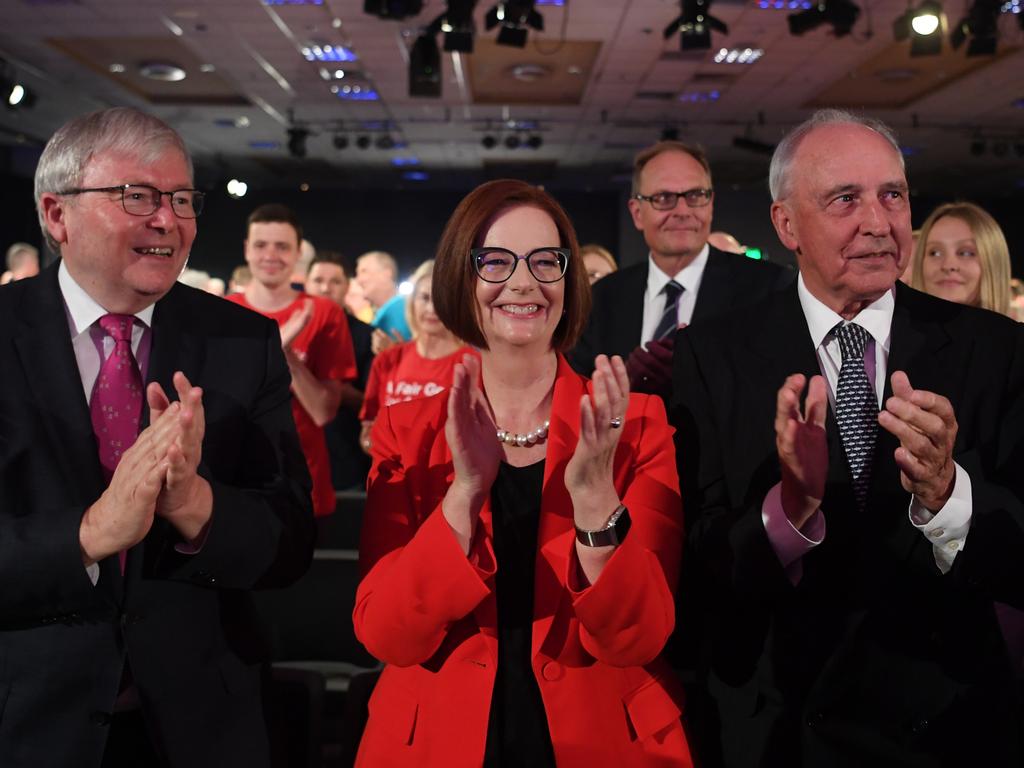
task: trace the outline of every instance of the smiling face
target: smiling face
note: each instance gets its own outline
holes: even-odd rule
[[[923,251],[921,266],[925,292],[956,303],[980,306],[980,294],[982,270],[981,260],[973,232],[967,222],[957,216],[945,216],[935,221],[929,233]]]
[[[69,197],[46,193],[39,198],[48,232],[60,246],[60,252],[70,274],[81,287],[108,312],[135,313],[155,302],[171,289],[184,267],[196,234],[196,219],[181,219],[172,212],[168,197],[162,197],[160,207],[151,215],[139,216],[125,212],[119,192],[90,192]],[[147,165],[136,158],[110,152],[97,153],[86,165],[79,186],[83,188],[108,187],[131,183],[149,185],[164,191],[192,188],[192,181],[185,158],[176,150],[169,150]]]
[[[562,316],[565,288],[565,279],[552,283],[539,283],[532,275],[524,262],[517,262],[517,268],[505,283],[490,283],[478,278],[476,284],[476,297],[481,329],[490,349],[494,350],[503,347],[535,347],[542,351],[549,351],[554,332]],[[548,214],[538,208],[519,206],[506,211],[496,218],[487,231],[481,246],[506,248],[521,256],[541,247],[556,247],[561,245],[557,226]]]
[[[912,252],[909,199],[905,175],[896,150],[883,136],[862,125],[842,123],[825,125],[811,131],[798,145],[787,174],[791,180],[789,196],[772,204],[772,220],[782,243],[796,253],[801,274],[809,291],[824,304],[845,317],[851,317],[891,288],[906,266]]]
[[[295,228],[287,222],[254,222],[249,225],[248,235],[245,244],[245,259],[252,272],[253,279],[268,288],[274,289],[290,283],[292,274],[300,254],[299,238]]]
[[[656,264],[668,274],[673,275],[695,257],[706,244],[710,231],[713,214],[713,203],[695,208],[690,208],[681,196],[673,210],[655,211],[650,202],[633,199],[629,200],[629,207],[635,227],[642,232]],[[682,192],[697,188],[711,188],[710,177],[698,161],[685,152],[669,150],[655,156],[642,167],[638,192],[646,196],[662,192]]]

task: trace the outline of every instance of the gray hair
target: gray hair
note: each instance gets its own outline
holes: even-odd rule
[[[891,144],[899,159],[901,168],[905,170],[904,159],[894,132],[891,128],[881,121],[840,109],[821,109],[788,133],[777,146],[771,160],[769,174],[769,187],[773,201],[778,201],[787,197],[790,193],[790,167],[799,145],[806,136],[814,130],[822,126],[838,124],[850,124],[862,126],[874,131]]]
[[[398,282],[399,272],[397,263],[392,255],[386,252],[377,250],[379,251],[371,251],[364,253],[357,258],[357,263],[365,259],[372,259],[376,261],[381,268],[390,271],[395,282]]]
[[[95,155],[110,152],[138,159],[141,164],[156,163],[169,149],[180,152],[187,165],[190,182],[193,177],[193,167],[190,155],[180,135],[160,119],[132,107],[117,107],[91,113],[74,118],[57,130],[49,140],[40,157],[34,177],[34,193],[41,229],[46,242],[55,253],[59,253],[58,245],[50,235],[46,227],[40,199],[43,193],[57,193],[80,186],[86,166]]]
[[[21,267],[27,261],[32,260],[39,261],[39,253],[38,249],[29,243],[21,242],[16,242],[7,249],[6,256],[6,264],[8,269],[15,270]]]

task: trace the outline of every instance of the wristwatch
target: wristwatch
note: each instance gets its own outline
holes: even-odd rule
[[[592,547],[600,547],[612,545],[617,546],[624,540],[631,526],[631,521],[629,513],[626,507],[620,504],[610,517],[604,528],[593,531],[586,530],[576,527],[576,539],[585,546]]]

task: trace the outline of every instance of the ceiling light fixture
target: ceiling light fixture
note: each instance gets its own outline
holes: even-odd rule
[[[910,56],[914,57],[940,54],[942,45],[944,16],[941,5],[935,0],[924,0],[917,8],[910,7],[904,14],[897,18],[893,25],[893,33],[895,41],[901,41],[910,38],[911,42]]]
[[[1000,13],[1000,0],[975,0],[965,16],[951,31],[950,40],[953,49],[958,49],[969,40],[966,53],[967,57],[992,55],[997,51],[998,17]]]
[[[409,53],[409,80],[408,84],[410,97],[418,97],[439,98],[442,92],[441,75],[441,55],[435,38],[427,33],[423,33],[416,39]]]
[[[187,75],[186,71],[178,65],[170,62],[147,62],[139,65],[138,72],[142,77],[153,80],[164,82],[178,82],[186,79]]]
[[[365,150],[369,148],[371,144],[371,138],[367,135],[361,135],[356,138],[355,145],[361,150]]]
[[[229,196],[235,199],[239,199],[245,196],[249,186],[244,182],[234,178],[227,182],[226,190]]]
[[[403,19],[410,16],[417,16],[423,9],[423,0],[364,0],[364,12],[385,19]]]
[[[543,138],[538,134],[533,134],[528,137],[526,141],[526,145],[531,149],[537,150],[540,149],[543,143]]]
[[[511,134],[505,137],[504,143],[507,149],[511,150],[515,150],[519,148],[521,143],[520,137],[516,134]]]
[[[307,151],[307,140],[310,133],[308,129],[297,127],[292,127],[287,130],[288,139],[287,144],[287,148],[290,155],[295,158],[302,158],[306,157]]]
[[[723,34],[728,34],[728,28],[726,24],[707,12],[712,0],[681,0],[681,14],[666,27],[663,32],[663,39],[669,39],[678,32],[680,36],[680,46],[682,50],[692,50],[709,49],[711,45],[711,31],[714,30]]]
[[[496,42],[501,45],[522,48],[526,45],[529,27],[539,32],[544,30],[544,18],[535,8],[535,0],[509,0],[505,2],[499,2],[488,11],[485,17],[485,29],[490,30],[499,27]]]
[[[425,33],[436,37],[439,32],[444,32],[443,45],[444,51],[451,52],[472,53],[473,49],[475,26],[473,18],[473,13],[477,0],[448,0],[446,11],[438,16],[426,29]]]
[[[824,24],[831,25],[835,37],[841,37],[850,33],[860,13],[860,8],[849,0],[819,0],[818,4],[811,8],[789,15],[787,18],[791,34],[799,36]]]
[[[489,150],[494,148],[497,144],[497,139],[494,135],[488,134],[483,136],[481,140],[481,144],[483,148]]]
[[[339,151],[344,150],[349,146],[349,140],[347,136],[343,134],[336,134],[333,138],[332,142],[335,149]]]

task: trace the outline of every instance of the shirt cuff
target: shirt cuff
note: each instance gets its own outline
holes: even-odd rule
[[[86,567],[86,572],[94,587],[97,585],[100,572],[99,565],[98,563],[94,563]]]
[[[175,551],[184,555],[194,555],[200,552],[206,541],[211,527],[212,517],[206,524],[193,541],[181,542],[175,545]]]
[[[762,506],[762,520],[769,541],[792,584],[798,583],[802,575],[802,568],[800,558],[824,540],[826,529],[825,519],[819,508],[805,524],[803,532],[793,525],[784,512],[781,500],[781,482],[774,485],[767,494]]]
[[[923,506],[916,496],[912,497],[909,512],[910,523],[923,534],[932,545],[934,558],[937,566],[943,574],[949,571],[956,556],[964,547],[972,516],[972,488],[970,476],[960,465],[954,462],[955,472],[954,486],[950,497],[942,508],[934,514]]]

